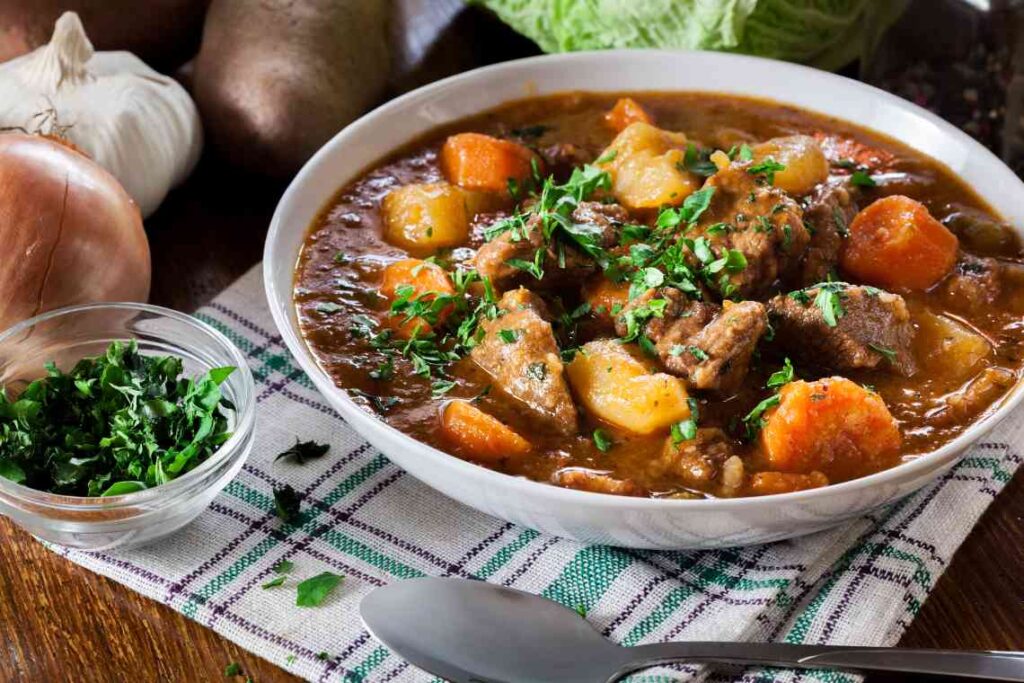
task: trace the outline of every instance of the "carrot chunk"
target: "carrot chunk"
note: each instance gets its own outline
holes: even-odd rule
[[[780,403],[766,413],[766,420],[760,435],[760,445],[771,469],[784,472],[809,474],[816,471],[823,473],[831,481],[843,481],[879,471],[894,465],[898,460],[901,437],[897,424],[880,396],[845,378],[833,377],[812,382],[796,381],[785,385],[779,393]]]
[[[829,484],[828,478],[820,472],[814,471],[809,474],[788,473],[780,472],[761,472],[755,473],[751,476],[748,486],[747,494],[753,496],[772,495],[823,487]]]
[[[405,259],[388,264],[383,271],[380,293],[391,302],[395,301],[405,293],[410,300],[425,294],[423,301],[435,301],[438,295],[451,295],[456,292],[449,277],[442,268],[428,261],[417,259]],[[386,322],[401,337],[409,339],[418,328],[420,335],[433,331],[431,323],[418,315],[407,320],[404,313],[388,314]],[[438,311],[435,324],[441,324],[454,308],[450,305]],[[404,288],[411,287],[411,291]]]
[[[440,164],[446,178],[452,183],[464,189],[497,192],[507,192],[509,179],[522,181],[530,176],[534,159],[539,164],[539,157],[530,149],[520,144],[477,133],[461,133],[448,137],[441,149]]]
[[[841,267],[862,282],[892,289],[925,290],[934,285],[950,271],[957,259],[958,241],[955,235],[929,214],[927,207],[912,199],[898,194],[877,200],[858,213],[849,226],[849,237],[845,242],[841,257]]]
[[[653,119],[643,107],[633,99],[628,97],[624,97],[617,100],[613,108],[605,114],[604,119],[607,125],[617,132],[621,131],[631,124],[636,122],[653,123]]]
[[[487,413],[477,408],[467,401],[453,400],[444,407],[441,417],[441,425],[443,433],[457,451],[475,460],[491,463],[496,463],[506,458],[524,455],[530,451],[531,444],[511,428]]]

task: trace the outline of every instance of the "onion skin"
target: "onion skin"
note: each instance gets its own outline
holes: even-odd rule
[[[84,155],[60,143],[41,136],[5,132],[0,137],[0,260],[0,325],[1,329],[48,310],[75,304],[106,301],[145,301],[149,291],[151,272],[149,247],[138,208],[114,177]]]

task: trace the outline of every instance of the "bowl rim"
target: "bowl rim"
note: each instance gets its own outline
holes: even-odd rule
[[[235,412],[238,417],[233,434],[200,465],[169,482],[140,491],[114,496],[79,496],[46,492],[0,477],[0,493],[12,495],[36,505],[52,509],[79,512],[133,507],[171,498],[174,494],[182,493],[238,451],[254,428],[256,403],[255,382],[246,357],[239,348],[217,329],[192,315],[161,306],[140,302],[116,301],[72,305],[51,310],[15,324],[0,333],[0,343],[39,323],[59,317],[90,311],[119,310],[148,313],[176,320],[192,326],[207,334],[231,355],[242,383],[241,395],[248,398],[242,406],[235,405]],[[97,520],[93,523],[109,520]]]
[[[411,437],[358,405],[346,390],[336,386],[302,338],[295,312],[293,286],[281,297],[274,276],[275,247],[290,227],[284,223],[301,188],[320,172],[319,168],[336,149],[375,125],[376,118],[400,109],[432,92],[530,66],[554,66],[594,60],[626,60],[656,57],[682,59],[696,56],[702,59],[743,64],[767,64],[797,76],[810,74],[894,106],[937,127],[942,134],[964,144],[983,159],[989,172],[1002,174],[1024,199],[1024,183],[990,150],[953,125],[920,106],[861,81],[790,62],[738,54],[695,50],[653,49],[620,49],[583,51],[535,56],[480,67],[421,86],[373,109],[340,130],[315,153],[293,178],[276,206],[265,241],[262,266],[265,295],[275,323],[289,351],[335,410],[366,440],[387,439],[451,469],[470,483],[499,485],[509,493],[518,493],[553,504],[620,510],[660,511],[689,509],[696,511],[736,510],[752,506],[801,503],[821,500],[842,493],[852,493],[897,479],[907,479],[948,465],[1011,413],[1024,400],[1024,376],[959,435],[938,448],[871,475],[808,490],[755,497],[687,499],[634,497],[575,490],[499,472],[459,458]],[[722,94],[751,97],[782,106],[794,106],[802,110],[817,111],[811,107],[731,89]],[[496,101],[477,113],[535,95],[525,93],[520,97]],[[597,92],[601,89],[573,89],[570,82],[565,89],[542,94]],[[603,92],[645,92],[623,83],[622,88],[608,89]],[[387,152],[366,167],[356,171],[352,179],[386,159]],[[704,90],[679,88],[662,92],[711,92]],[[831,113],[816,112],[841,121],[855,123]],[[394,142],[392,152],[413,139]],[[893,137],[862,124],[854,124],[866,130]],[[435,127],[449,124],[467,116],[436,123]],[[318,211],[331,199],[324,196]],[[294,275],[297,253],[289,271]],[[309,225],[303,225],[303,235],[308,234]],[[286,299],[288,307],[276,304]]]

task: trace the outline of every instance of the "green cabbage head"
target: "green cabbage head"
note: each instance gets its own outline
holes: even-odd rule
[[[503,21],[538,44],[546,52],[620,48],[673,48],[729,51],[799,62],[830,70],[840,68],[872,47],[881,33],[899,16],[908,0],[468,0],[490,9]]]

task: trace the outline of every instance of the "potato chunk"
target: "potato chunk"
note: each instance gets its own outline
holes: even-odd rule
[[[384,224],[384,237],[389,243],[416,253],[429,253],[444,247],[458,246],[467,240],[471,215],[468,210],[466,193],[449,183],[428,183],[402,186],[391,191],[382,201],[382,213]]]
[[[955,319],[923,310],[913,316],[917,329],[914,346],[914,353],[926,370],[940,372],[945,376],[955,372],[955,381],[959,383],[969,379],[977,370],[979,365],[992,351],[991,345],[985,337]]]
[[[570,385],[579,402],[594,416],[616,427],[639,434],[648,434],[668,430],[673,423],[686,419],[690,414],[685,385],[681,379],[667,374],[656,372],[640,358],[635,350],[614,340],[599,340],[585,344],[566,368]]]
[[[794,195],[808,194],[814,187],[827,179],[829,172],[829,165],[820,145],[814,138],[804,135],[794,135],[782,137],[773,138],[757,145],[752,148],[754,164],[764,161],[770,157],[786,167],[774,173],[774,186]]]
[[[666,131],[644,122],[636,122],[629,125],[619,133],[599,158],[606,160],[599,166],[610,174],[612,185],[612,192],[618,201],[628,209],[655,209],[664,205],[677,205],[700,186],[699,179],[681,168],[687,141],[684,134]]]

